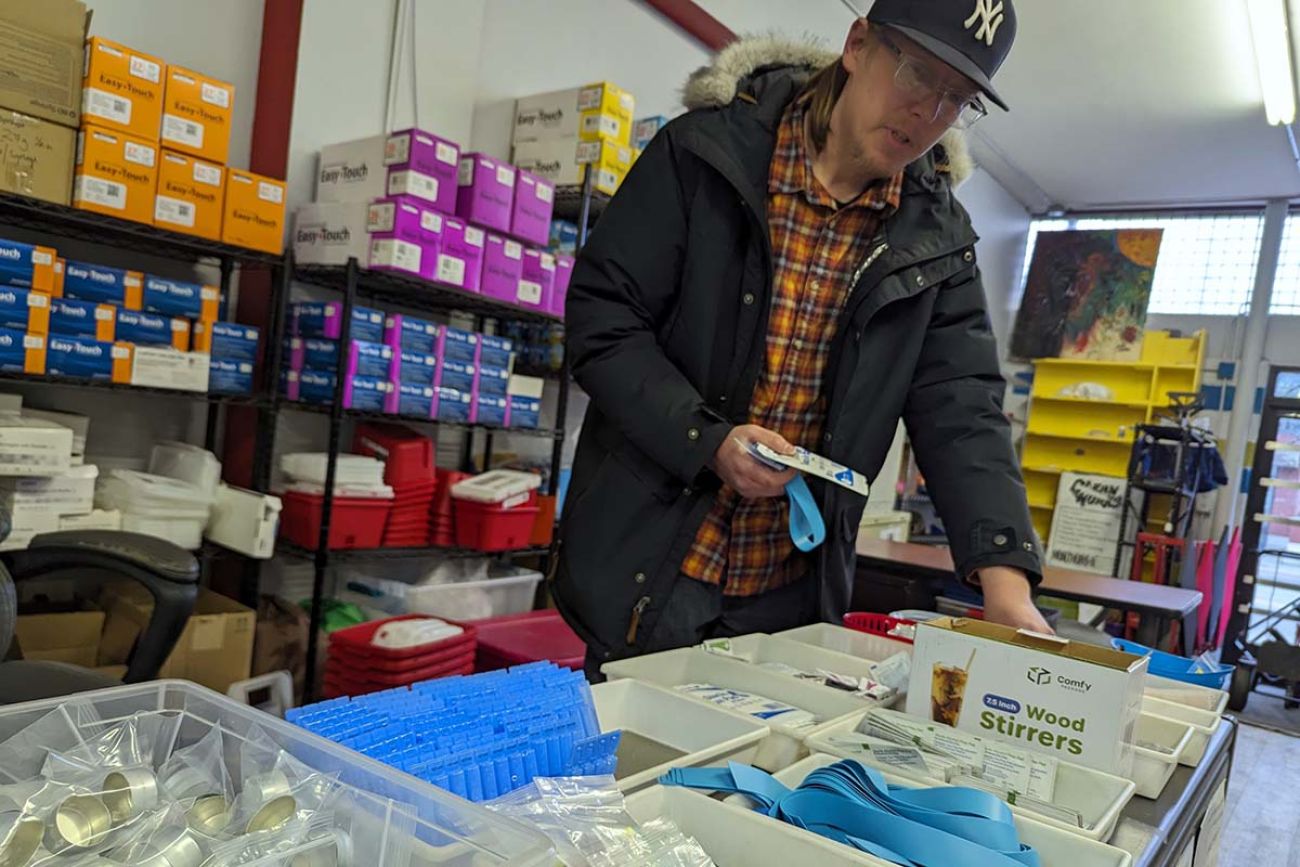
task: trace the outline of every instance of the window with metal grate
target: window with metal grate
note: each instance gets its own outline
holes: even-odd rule
[[[1287,218],[1284,227],[1277,272],[1275,278],[1270,307],[1270,314],[1279,315],[1300,315],[1300,213],[1291,213]]]

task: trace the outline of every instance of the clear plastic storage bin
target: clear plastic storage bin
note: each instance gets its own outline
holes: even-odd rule
[[[532,610],[537,586],[543,577],[540,572],[511,566],[493,566],[486,580],[458,581],[433,584],[413,584],[361,575],[350,576],[347,583],[366,588],[365,601],[367,606],[391,614],[420,613],[461,621],[473,621],[504,615],[521,613]],[[350,601],[356,601],[362,594],[349,595]]]
[[[882,661],[900,652],[912,653],[913,645],[827,623],[818,623],[778,633],[774,636],[874,661]]]
[[[44,742],[46,748],[67,751],[98,731],[102,724],[140,713],[175,714],[182,716],[176,747],[189,746],[219,724],[228,736],[244,741],[255,727],[290,754],[321,773],[336,774],[344,790],[335,814],[346,817],[351,826],[352,864],[391,867],[493,867],[497,865],[551,866],[556,862],[550,844],[540,833],[494,814],[336,744],[189,682],[159,681],[22,704],[0,707],[0,783],[29,778],[39,774],[46,752],[22,741],[22,730],[51,713],[61,714],[67,724],[58,726],[63,743]],[[281,867],[313,853],[291,850],[241,866]]]

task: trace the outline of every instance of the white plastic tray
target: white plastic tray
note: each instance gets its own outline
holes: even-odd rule
[[[684,684],[703,683],[744,691],[786,703],[814,714],[821,720],[818,726],[809,728],[793,728],[768,720],[772,733],[760,746],[753,763],[769,771],[779,770],[807,754],[803,741],[821,727],[863,710],[864,702],[844,692],[761,670],[747,663],[708,653],[699,648],[684,648],[605,664],[601,671],[612,680],[627,678],[655,683],[670,689]],[[753,719],[746,715],[736,714],[745,719]]]
[[[789,630],[775,634],[775,636],[874,661],[881,661],[901,652],[911,653],[913,645],[907,643],[865,633],[832,624],[818,623]]]
[[[1185,752],[1193,734],[1191,727],[1178,721],[1154,715],[1145,711],[1140,714],[1134,737],[1139,741],[1147,741],[1167,747],[1172,752],[1164,753],[1135,745],[1132,778],[1136,785],[1136,794],[1145,798],[1154,799],[1159,797]]]
[[[1083,818],[1085,827],[1079,828],[1043,815],[1011,806],[1013,812],[1037,822],[1093,840],[1104,841],[1111,837],[1122,811],[1135,793],[1135,785],[1132,781],[1094,769],[1058,760],[1058,768],[1053,800],[1056,805],[1077,811]],[[942,781],[902,768],[881,766],[871,761],[869,756],[833,743],[831,739],[853,732],[865,716],[865,712],[825,728],[806,740],[810,752],[855,759],[891,775],[929,785],[943,785]],[[1006,743],[990,741],[1003,748],[1009,747]]]
[[[868,678],[871,674],[872,661],[848,654],[825,649],[786,638],[763,634],[751,634],[730,639],[732,652],[746,657],[754,664],[772,662],[783,663],[798,669],[811,672],[820,669],[834,673]],[[889,707],[896,703],[900,696],[896,696],[888,701],[863,700],[867,705]],[[793,675],[780,674],[786,678]]]
[[[671,820],[687,835],[694,838],[720,867],[846,867],[864,865],[875,867],[893,867],[890,863],[754,812],[741,806],[721,802],[701,793],[681,788],[655,785],[629,796],[624,804],[627,811],[639,824],[659,817]]]
[[[1155,698],[1209,712],[1221,716],[1226,708],[1229,697],[1228,692],[1166,678],[1147,673],[1144,688],[1144,697]]]
[[[1218,727],[1221,720],[1220,714],[1152,697],[1144,692],[1142,710],[1147,713],[1185,723],[1192,729],[1192,735],[1186,748],[1180,759],[1180,764],[1189,767],[1196,767],[1204,756],[1211,736]]]
[[[753,760],[759,744],[768,736],[770,729],[762,723],[734,715],[652,684],[631,680],[620,680],[592,686],[591,690],[602,731],[621,730],[645,737],[684,753],[680,757],[629,775],[616,774],[620,790],[629,793],[655,784],[659,777],[673,767],[697,767],[723,765],[731,761],[748,764]]]
[[[1021,815],[1015,815],[1014,821],[1022,843],[1032,846],[1039,854],[1041,867],[1131,867],[1132,856],[1121,849],[1052,827]],[[774,775],[781,783],[794,788],[813,770],[840,761],[837,757],[820,753],[815,753]],[[885,780],[892,785],[916,787],[915,782],[884,773]],[[724,803],[740,806],[748,801],[744,796],[732,795]]]

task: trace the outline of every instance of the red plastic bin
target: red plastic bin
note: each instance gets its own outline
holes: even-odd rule
[[[915,626],[916,621],[891,617],[883,614],[860,612],[851,612],[844,615],[843,623],[845,627],[857,631],[884,637],[905,643],[912,644],[914,640],[902,636],[889,634],[896,626],[909,625]]]
[[[377,548],[381,546],[385,526],[392,502],[386,499],[335,497],[328,541],[329,550]],[[314,550],[319,544],[323,495],[287,492],[282,495],[283,504],[280,523],[280,535],[293,543]]]
[[[540,510],[536,503],[536,492],[532,492],[526,505],[506,509],[494,504],[487,504],[466,500],[453,500],[456,544],[460,547],[489,552],[528,548],[534,527]]]
[[[478,651],[476,661],[476,671],[489,671],[542,660],[548,660],[558,665],[575,670],[583,669],[586,646],[555,610],[541,610],[486,619],[472,622],[478,634]]]
[[[366,423],[358,426],[354,434],[353,449],[355,453],[376,457],[385,462],[384,483],[395,486],[428,481],[435,478],[435,446],[433,440],[428,437],[402,425],[379,423]]]

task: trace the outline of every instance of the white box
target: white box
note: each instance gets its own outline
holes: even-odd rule
[[[272,558],[282,504],[279,497],[221,484],[218,488],[205,534],[211,541],[256,559],[268,559]]]
[[[19,508],[48,512],[56,515],[73,515],[86,514],[93,509],[95,481],[98,475],[98,468],[94,465],[78,465],[70,468],[60,475],[44,477],[11,477],[0,479],[0,501],[12,511]]]
[[[210,357],[207,353],[184,352],[168,347],[137,345],[133,352],[131,384],[137,386],[174,389],[198,392],[207,392],[210,368]]]
[[[578,185],[582,180],[581,167],[577,161],[577,150],[578,144],[575,139],[554,141],[522,142],[514,145],[512,162],[516,167],[541,177],[559,186]]]
[[[516,101],[512,133],[512,143],[560,140],[576,141],[581,137],[600,135],[628,144],[631,138],[635,101],[631,94],[604,81],[594,84],[526,96]]]
[[[22,396],[17,394],[0,393],[0,413],[16,413],[21,412],[22,406]]]
[[[331,202],[358,202],[367,204],[375,198],[383,197],[386,193],[388,171],[385,162],[386,134],[324,146],[319,153],[315,201],[320,203]]]
[[[73,431],[64,426],[43,420],[19,415],[0,415],[0,476],[39,476],[58,475],[67,471],[71,465]]]
[[[364,265],[369,259],[369,236],[367,230],[367,221],[369,206],[367,202],[333,202],[302,205],[295,213],[293,237],[294,260],[297,264],[320,265],[344,265],[352,256]]]
[[[90,530],[108,530],[115,531],[121,529],[121,513],[115,509],[108,510],[96,509],[84,515],[67,515],[59,517],[58,530],[63,531]]]
[[[12,533],[51,532],[58,529],[59,517],[58,513],[42,506],[19,501],[14,503],[7,494],[0,499],[8,514]]]
[[[543,395],[545,380],[541,378],[516,374],[512,374],[508,380],[507,391],[508,395],[513,396],[528,397],[540,400]]]
[[[1125,777],[1132,771],[1134,745],[1148,658],[970,619],[942,618],[918,624],[906,709],[907,713]]]
[[[72,413],[25,407],[20,410],[22,415],[45,420],[67,427],[73,431],[73,455],[84,455],[90,420],[88,416]]]
[[[12,526],[9,534],[0,544],[0,551],[21,550],[28,547],[33,538],[44,533],[56,532],[59,528],[59,516],[49,512],[23,512],[11,516]]]

